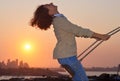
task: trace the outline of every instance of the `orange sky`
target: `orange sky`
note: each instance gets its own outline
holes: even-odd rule
[[[37,1],[32,0],[18,1],[14,0],[10,1],[8,0],[1,0],[0,3],[0,11],[1,9],[0,16],[0,28],[1,26],[0,33],[0,61],[10,59],[12,60],[17,59],[22,60],[28,63],[32,67],[59,67],[59,65],[56,60],[53,60],[52,55],[54,47],[56,43],[56,38],[55,38],[52,26],[50,27],[52,28],[47,31],[42,31],[38,29],[33,28],[29,26],[29,22],[33,15],[33,13],[36,8],[39,4],[42,4],[52,2],[58,6],[59,11],[65,15],[70,21],[76,24],[90,29],[99,33],[106,33],[111,30],[119,26],[120,26],[120,7],[119,2],[120,4],[120,0],[102,0],[98,1],[94,0],[90,1],[91,0],[87,0],[81,1],[83,0],[77,0],[76,2],[73,0],[69,0],[69,5],[67,0],[63,0],[59,1],[55,0],[35,0]],[[96,49],[82,62],[85,67],[102,66],[106,66],[104,67],[111,66],[117,66],[120,62],[120,41],[119,43],[120,37],[120,33],[118,33],[113,36],[112,36],[110,40],[107,41],[102,44]],[[76,41],[77,39],[78,54],[82,52],[85,49],[92,43],[96,40],[92,39],[77,38]],[[26,51],[24,47],[27,42],[31,45],[31,50]]]

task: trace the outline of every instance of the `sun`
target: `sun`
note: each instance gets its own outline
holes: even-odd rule
[[[30,44],[26,44],[25,43],[24,48],[26,51],[30,51],[31,49],[31,45]]]

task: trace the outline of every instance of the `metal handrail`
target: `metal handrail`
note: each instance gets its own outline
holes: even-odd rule
[[[103,40],[100,41],[98,40],[97,40],[89,46],[86,50],[84,50],[80,55],[79,54],[77,58],[78,58],[84,54],[85,54],[79,61],[81,61],[97,47],[103,42]],[[118,27],[107,33],[108,35],[112,36],[113,35],[120,31],[120,27]],[[87,50],[92,49],[90,51]],[[98,42],[100,42],[98,43]],[[97,44],[95,45],[95,44]],[[93,48],[92,47],[93,47]],[[87,51],[88,51],[88,52]],[[87,53],[86,52],[87,52]],[[86,53],[86,54],[85,54]]]

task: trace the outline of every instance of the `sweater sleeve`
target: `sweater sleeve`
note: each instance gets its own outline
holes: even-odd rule
[[[66,31],[67,32],[73,33],[75,36],[79,37],[83,37],[88,38],[92,37],[93,33],[91,30],[84,28],[83,28],[80,26],[73,24],[68,20],[66,19],[68,18],[62,17],[56,17],[54,21],[55,21],[55,23],[57,26],[58,27],[62,30]]]

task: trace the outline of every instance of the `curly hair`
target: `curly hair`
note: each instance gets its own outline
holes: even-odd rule
[[[35,26],[41,29],[42,30],[48,30],[46,29],[50,28],[51,23],[52,25],[53,17],[48,14],[49,10],[48,9],[43,6],[45,5],[40,5],[42,6],[38,6],[38,7],[34,13],[34,16],[31,20],[31,24],[30,22],[31,26],[35,27]]]

